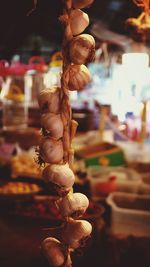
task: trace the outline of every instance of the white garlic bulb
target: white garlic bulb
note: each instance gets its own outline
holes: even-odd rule
[[[80,247],[82,241],[90,235],[92,231],[92,226],[88,221],[84,220],[72,220],[70,219],[66,224],[62,231],[62,236],[63,242],[71,247],[71,248],[75,249],[79,247]]]
[[[70,43],[70,49],[69,53],[71,62],[78,65],[84,64],[93,60],[95,55],[95,42],[94,37],[88,34],[82,34],[74,37],[73,37]]]
[[[73,64],[69,65],[67,70],[69,74],[69,81],[68,86],[70,91],[76,90],[79,91],[83,90],[86,85],[91,81],[91,75],[88,69],[85,65],[76,65]]]
[[[61,199],[57,201],[57,205],[61,214],[63,217],[67,217],[78,218],[83,215],[88,207],[89,203],[89,201],[87,197],[84,194],[80,193],[69,193],[68,195]]]
[[[72,9],[69,15],[69,20],[71,31],[73,35],[77,35],[83,32],[89,24],[89,18],[87,14],[81,10],[79,9]]]
[[[46,238],[42,243],[42,248],[43,252],[47,258],[47,259],[49,263],[50,264],[57,267],[63,265],[63,264],[65,260],[65,256],[63,251],[61,242],[58,240],[52,237],[48,237],[50,238]]]
[[[42,113],[48,113],[46,112],[56,113],[60,113],[60,88],[58,87],[53,87],[49,89],[45,89],[41,91],[38,97],[38,101],[39,105],[40,108]]]
[[[44,113],[43,115],[42,113],[41,120],[41,124],[43,128],[47,131],[50,136],[56,139],[58,139],[62,138],[63,134],[63,124],[60,114],[48,113]]]
[[[69,192],[73,185],[75,181],[75,177],[73,171],[70,169],[68,164],[67,163],[65,164],[57,164],[49,165],[43,170],[43,174],[42,175],[44,179],[47,183],[50,183],[56,185],[56,190],[59,195],[65,195]]]
[[[61,140],[57,140],[47,137],[45,138],[43,138],[40,144],[40,148],[39,150],[40,156],[44,162],[53,164],[54,163],[58,163],[62,161],[63,157],[63,144]]]

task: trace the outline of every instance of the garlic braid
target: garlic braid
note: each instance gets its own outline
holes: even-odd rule
[[[39,149],[40,153],[48,165],[43,171],[43,177],[49,186],[53,187],[58,196],[59,196],[56,202],[56,205],[63,220],[63,223],[61,227],[59,236],[55,235],[47,238],[42,242],[43,251],[51,265],[55,266],[72,267],[71,252],[79,248],[90,235],[92,231],[92,226],[87,220],[78,220],[85,212],[89,204],[87,197],[80,193],[73,193],[73,185],[75,181],[75,176],[72,170],[73,159],[74,153],[71,144],[72,139],[76,133],[77,123],[72,118],[72,114],[69,97],[70,68],[74,65],[70,53],[70,49],[75,44],[76,40],[71,31],[69,16],[72,9],[73,10],[75,1],[71,0],[64,0],[64,7],[63,14],[60,18],[63,25],[64,35],[62,48],[63,62],[63,67],[61,79],[61,88],[54,90],[46,90],[39,98],[39,102],[40,108],[48,115],[44,116],[43,123],[45,127],[45,132],[48,133],[41,144],[41,149]],[[79,43],[82,49],[82,56],[81,60],[82,64],[88,60],[89,56],[93,55],[95,45],[94,38],[89,35],[79,35],[80,38]],[[54,136],[61,136],[61,132],[59,130],[59,135],[54,132],[52,126],[48,127],[51,120],[47,121],[47,117],[52,116],[52,97],[57,105],[55,108],[55,115],[53,119],[58,118],[56,114],[60,113],[63,125],[63,136],[58,139],[54,139]],[[79,0],[78,4],[82,3],[84,7],[93,1]],[[81,75],[76,76],[77,83],[80,76]],[[87,83],[89,80],[89,74],[86,79]],[[86,84],[85,79],[83,83],[84,86]],[[63,156],[61,154],[63,146]],[[55,151],[60,152],[56,155]],[[52,131],[46,131],[48,128]],[[71,40],[75,40],[74,44]],[[86,43],[88,47],[84,47]]]
[[[69,162],[70,167],[73,163],[68,159],[70,159],[69,155],[70,153],[69,151],[71,147],[71,119],[72,115],[69,98],[69,90],[68,86],[69,78],[67,70],[67,68],[70,63],[69,57],[68,54],[68,48],[70,40],[73,38],[71,31],[70,25],[68,20],[63,21],[62,19],[64,30],[63,49],[62,48],[63,62],[63,70],[61,80],[62,104],[61,102],[61,113],[62,119],[64,126],[63,145],[64,149],[64,163]],[[72,6],[72,0],[65,0],[64,3],[64,10],[63,15],[68,17]]]

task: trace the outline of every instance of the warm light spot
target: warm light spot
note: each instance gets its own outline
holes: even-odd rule
[[[136,5],[142,9],[142,11],[140,15],[136,18],[130,18],[127,20],[127,24],[131,26],[134,26],[135,31],[140,34],[142,38],[142,34],[145,40],[149,40],[150,38],[150,5],[150,0],[133,0],[133,1]]]
[[[102,157],[99,159],[99,163],[104,166],[108,166],[109,164],[109,159],[106,157]]]

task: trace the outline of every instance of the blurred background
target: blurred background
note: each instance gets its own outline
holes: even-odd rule
[[[75,152],[73,168],[75,176],[74,192],[84,193],[89,199],[89,206],[82,218],[91,222],[93,226],[93,232],[87,245],[73,254],[73,266],[91,267],[95,258],[94,267],[123,267],[127,266],[146,267],[150,266],[150,164],[150,68],[149,64],[150,48],[150,23],[140,22],[143,27],[141,32],[132,24],[127,24],[128,18],[137,18],[143,11],[131,0],[95,0],[92,5],[84,10],[89,16],[91,22],[85,32],[94,36],[96,43],[95,60],[86,64],[91,73],[92,79],[81,91],[69,91],[73,119],[79,122],[76,135],[72,142]],[[63,11],[62,0],[37,0],[37,4],[34,10],[34,0],[0,0],[0,7],[1,12],[0,19],[0,237],[0,267],[46,267],[50,266],[41,252],[41,240],[53,234],[60,234],[58,228],[63,224],[63,219],[56,204],[57,194],[53,188],[48,188],[42,176],[43,165],[41,169],[37,163],[38,157],[38,148],[41,138],[41,117],[38,101],[38,96],[42,90],[60,86],[60,80],[62,69],[62,50],[63,32],[59,18]]]
[[[0,31],[1,40],[0,45],[0,57],[3,58],[10,59],[15,53],[20,54],[23,60],[27,61],[29,56],[36,54],[45,56],[50,56],[51,52],[60,48],[62,40],[62,34],[61,25],[58,19],[62,12],[62,2],[58,0],[53,2],[48,0],[38,0],[37,6],[35,11],[34,11],[28,16],[29,11],[33,8],[34,4],[34,0],[22,0],[24,1],[14,0],[13,2],[7,1],[1,1]],[[89,14],[90,18],[90,25],[97,21],[101,21],[111,30],[119,33],[128,35],[125,27],[125,23],[126,19],[132,16],[136,16],[139,12],[139,8],[130,0],[100,0],[102,1],[95,0],[91,7],[84,10]]]

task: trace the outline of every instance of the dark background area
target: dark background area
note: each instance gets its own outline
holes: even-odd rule
[[[20,54],[24,50],[30,50],[30,54],[33,55],[39,52],[42,46],[48,49],[49,46],[52,46],[57,49],[61,44],[62,38],[62,30],[61,25],[58,19],[62,12],[62,0],[38,0],[37,6],[35,10],[28,16],[28,12],[33,8],[34,4],[34,0],[0,0],[0,58],[10,59],[12,55],[16,53]],[[132,0],[95,0],[91,7],[84,10],[89,14],[91,25],[95,20],[100,20],[105,23],[112,31],[124,34],[126,34],[125,24],[125,20],[130,17],[135,16],[141,11],[136,7]],[[89,30],[87,28],[86,32]]]

